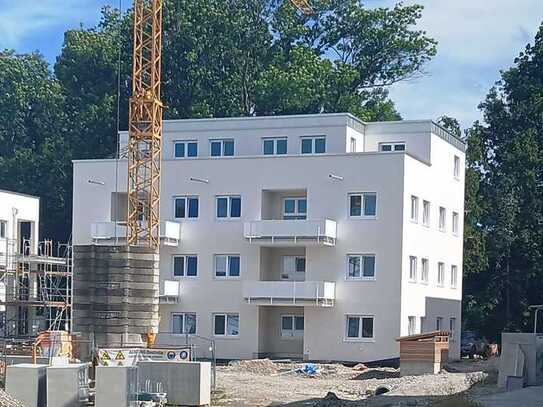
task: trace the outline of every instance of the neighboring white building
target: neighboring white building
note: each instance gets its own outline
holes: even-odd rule
[[[218,358],[252,358],[256,356],[301,357],[314,360],[373,361],[399,357],[397,337],[437,329],[454,330],[451,355],[459,358],[461,315],[465,144],[429,120],[364,123],[347,113],[292,116],[164,121],[161,205],[163,244],[160,249],[161,333],[194,334],[215,339]],[[74,161],[73,245],[123,243],[125,229],[122,221],[126,213],[126,189],[127,169],[125,160],[84,160]],[[121,134],[121,144],[126,145],[127,134]]]

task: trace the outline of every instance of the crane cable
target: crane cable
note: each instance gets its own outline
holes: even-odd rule
[[[121,82],[122,45],[122,0],[118,0],[118,13],[119,11],[118,20],[119,18],[118,27],[118,34],[117,77],[117,101],[116,124],[116,145],[115,168],[115,198],[112,203],[113,207],[113,213],[115,214],[114,225],[114,231],[115,243],[118,243],[117,229],[118,201],[118,190],[120,152],[120,116]]]

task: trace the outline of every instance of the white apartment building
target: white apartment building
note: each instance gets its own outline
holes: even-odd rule
[[[215,339],[218,358],[297,357],[313,360],[357,361],[368,362],[399,357],[398,336],[441,329],[452,331],[451,357],[459,358],[461,315],[465,144],[429,120],[364,123],[348,113],[292,116],[164,121],[161,199],[162,241],[160,252],[160,333],[167,335],[197,335]],[[125,231],[127,160],[74,160],[73,244],[78,245],[123,243]],[[126,146],[127,134],[121,134],[121,144]]]

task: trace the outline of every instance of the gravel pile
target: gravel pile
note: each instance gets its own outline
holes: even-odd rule
[[[4,391],[0,389],[0,407],[26,407],[22,403],[17,400]]]
[[[268,375],[276,373],[280,371],[281,366],[268,359],[256,359],[254,360],[247,360],[233,361],[229,363],[229,367],[233,370],[243,372],[264,375]]]

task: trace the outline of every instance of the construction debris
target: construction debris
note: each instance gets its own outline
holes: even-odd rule
[[[3,390],[0,389],[0,407],[25,407],[24,404],[14,398],[7,393]]]

